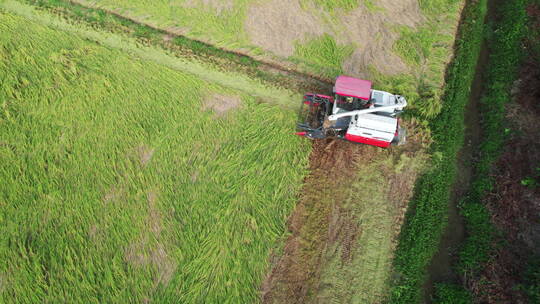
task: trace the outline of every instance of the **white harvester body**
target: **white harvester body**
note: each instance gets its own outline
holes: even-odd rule
[[[389,117],[373,114],[360,114],[352,118],[348,129],[346,135],[353,136],[359,136],[387,142],[391,142],[394,138],[398,126],[397,119]]]

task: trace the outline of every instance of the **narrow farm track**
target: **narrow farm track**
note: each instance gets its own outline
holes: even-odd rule
[[[458,205],[460,201],[467,193],[470,189],[470,185],[474,174],[474,165],[476,154],[476,149],[481,141],[480,110],[480,100],[483,88],[483,78],[484,70],[487,64],[488,54],[488,49],[483,43],[478,62],[474,81],[472,85],[469,101],[465,113],[465,133],[464,144],[458,155],[458,176],[452,190],[451,198],[448,209],[448,224],[440,242],[438,251],[433,258],[428,269],[428,278],[424,285],[424,303],[431,303],[431,299],[433,292],[435,283],[443,281],[457,281],[458,277],[452,268],[452,264],[456,262],[458,250],[461,243],[465,237],[465,224],[463,218],[460,214]]]
[[[540,193],[537,182],[539,176],[537,167],[540,162],[540,146],[538,125],[540,77],[538,31],[540,23],[539,1],[509,1],[491,0],[487,16],[492,34],[487,35],[483,53],[478,64],[478,70],[484,70],[483,82],[475,82],[472,92],[477,94],[481,102],[474,104],[479,106],[481,124],[479,148],[476,154],[470,191],[462,199],[461,207],[466,221],[466,237],[460,246],[459,257],[452,266],[460,275],[458,279],[442,275],[443,287],[466,296],[474,303],[538,303],[538,263],[534,257],[538,257],[540,240],[538,217],[540,213]],[[475,122],[466,121],[467,126],[474,128]]]
[[[263,284],[261,298],[263,303],[306,303],[308,292],[314,288],[320,275],[320,265],[322,261],[324,248],[328,240],[330,213],[334,204],[338,204],[345,199],[347,189],[343,189],[346,184],[356,173],[358,159],[366,152],[367,147],[353,144],[338,140],[319,140],[314,142],[313,150],[310,156],[310,172],[303,185],[302,196],[288,222],[289,229],[291,235],[286,242],[283,254],[275,263],[271,271]]]
[[[442,236],[437,253],[434,256],[428,268],[428,278],[424,284],[424,303],[431,303],[435,284],[442,282],[459,282],[460,279],[453,266],[458,260],[459,249],[466,236],[466,230],[464,218],[460,213],[459,204],[470,191],[474,176],[475,163],[478,158],[478,148],[482,141],[482,112],[481,99],[485,89],[484,85],[486,69],[489,63],[490,51],[485,39],[482,43],[476,67],[475,76],[471,88],[469,99],[464,116],[465,131],[464,136],[464,144],[459,153],[457,162],[458,174],[452,190],[452,196],[449,203],[448,224]],[[495,21],[495,8],[501,4],[501,0],[489,0],[487,4],[487,13],[483,24],[488,24]]]
[[[123,24],[123,28],[119,32],[125,33],[127,27],[130,36],[135,37],[141,41],[141,37],[136,37],[136,31],[142,29],[149,30],[156,34],[160,39],[151,40],[143,38],[144,43],[159,47],[171,52],[176,56],[183,58],[189,58],[219,67],[219,69],[246,74],[268,85],[283,87],[297,91],[327,91],[331,89],[333,79],[329,79],[321,76],[298,70],[290,64],[261,57],[253,57],[246,53],[216,47],[204,41],[200,41],[188,38],[177,31],[160,27],[150,22],[126,15],[117,10],[112,10],[97,6],[87,1],[79,0],[64,1],[70,4],[57,7],[51,7],[52,11],[61,15],[66,15],[70,18],[83,19],[97,12],[112,16],[119,22]],[[213,49],[214,54],[209,56],[189,46],[196,43],[199,47]],[[102,27],[108,31],[119,31],[100,23],[91,22],[92,26]],[[176,37],[188,43],[179,45],[172,42]],[[74,15],[69,9],[77,9],[79,15]],[[29,4],[34,4],[35,0],[28,0]]]

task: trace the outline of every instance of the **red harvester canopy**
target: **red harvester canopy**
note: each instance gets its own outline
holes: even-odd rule
[[[336,78],[335,88],[335,92],[340,95],[350,96],[360,98],[366,100],[370,99],[372,81],[363,80],[351,77],[345,76],[340,76]]]

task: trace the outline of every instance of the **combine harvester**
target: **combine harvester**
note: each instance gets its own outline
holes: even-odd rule
[[[333,91],[336,97],[309,93],[304,96],[300,112],[300,122],[297,127],[302,131],[295,134],[312,139],[318,139],[333,137],[357,143],[361,143],[385,148],[393,144],[405,144],[405,129],[401,128],[397,117],[408,104],[404,97],[386,92],[371,89],[371,81],[363,80],[345,76],[338,76]]]

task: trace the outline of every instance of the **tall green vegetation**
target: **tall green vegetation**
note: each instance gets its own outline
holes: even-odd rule
[[[470,89],[474,76],[484,29],[483,22],[487,8],[486,0],[469,2],[464,9],[463,21],[455,47],[455,56],[447,71],[446,87],[442,98],[443,102],[440,114],[430,121],[430,127],[433,133],[432,156],[432,167],[417,183],[415,195],[409,204],[409,208],[404,225],[401,232],[394,262],[396,277],[393,286],[390,302],[395,303],[414,303],[420,301],[422,294],[422,285],[426,277],[426,269],[438,247],[441,236],[446,224],[447,213],[450,196],[450,190],[456,175],[456,159],[457,153],[463,144],[464,132],[464,110],[469,98]]]
[[[93,44],[74,35],[44,27],[0,10],[0,244],[0,303],[52,302],[115,303],[123,302],[244,303],[254,301],[272,247],[283,232],[286,218],[295,202],[298,189],[303,177],[308,147],[290,133],[295,117],[294,113],[277,108],[236,92],[125,54]]]
[[[433,300],[434,303],[441,304],[467,304],[472,303],[472,297],[470,293],[464,289],[459,285],[444,283],[439,283],[435,285],[435,294]]]
[[[484,90],[481,100],[481,107],[483,140],[480,146],[479,157],[475,165],[475,174],[470,191],[461,204],[461,212],[465,219],[467,236],[459,253],[459,261],[455,267],[459,274],[471,278],[475,277],[489,259],[491,250],[496,246],[494,239],[496,230],[491,221],[491,216],[483,201],[486,194],[493,189],[494,183],[492,172],[495,163],[503,150],[507,134],[505,130],[505,105],[512,100],[510,94],[512,85],[516,79],[519,66],[524,54],[524,50],[521,45],[528,32],[527,27],[528,20],[525,7],[530,0],[513,0],[503,2],[497,9],[498,20],[488,36],[488,44],[491,51],[486,72]],[[447,294],[451,297],[457,297],[467,291],[462,287],[454,288],[455,295]],[[436,289],[436,297],[442,298],[445,293],[444,286],[440,289]]]
[[[526,269],[524,276],[524,280],[525,284],[521,287],[525,292],[529,299],[530,303],[540,303],[540,257],[536,256],[531,259],[527,264]]]

